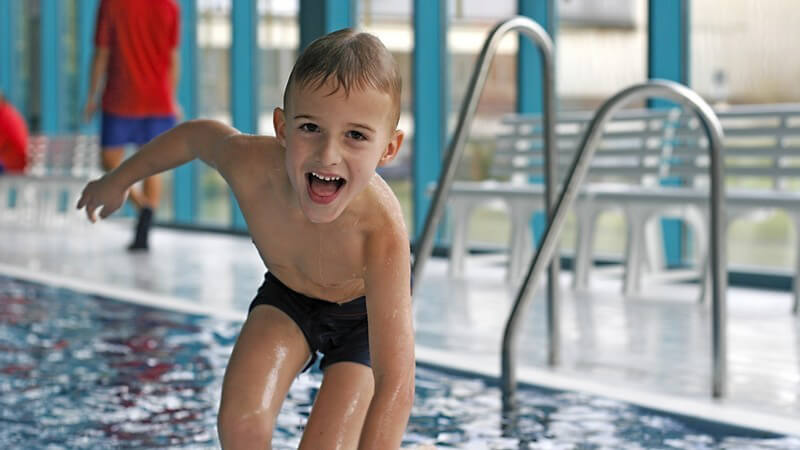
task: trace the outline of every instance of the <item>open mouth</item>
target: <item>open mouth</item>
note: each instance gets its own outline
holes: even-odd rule
[[[342,177],[325,175],[314,172],[308,172],[306,176],[308,183],[308,190],[310,198],[315,202],[325,204],[332,202],[336,198],[342,187],[346,184],[346,180]]]

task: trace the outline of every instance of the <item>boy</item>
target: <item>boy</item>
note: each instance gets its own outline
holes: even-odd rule
[[[95,209],[102,205],[101,217],[107,217],[124,202],[125,193],[136,180],[179,165],[198,157],[219,171],[230,185],[242,210],[254,242],[269,272],[251,305],[250,312],[234,348],[224,378],[217,426],[223,449],[268,448],[279,408],[295,375],[315,361],[317,350],[325,354],[320,366],[325,374],[299,448],[307,449],[398,449],[410,413],[414,392],[414,357],[408,240],[399,203],[386,183],[374,171],[395,158],[405,135],[395,128],[399,119],[401,82],[396,62],[376,37],[343,29],[314,41],[298,58],[284,92],[284,109],[276,108],[273,115],[276,138],[244,135],[221,123],[204,120],[186,122],[154,139],[117,169],[86,186],[79,203],[93,222]]]

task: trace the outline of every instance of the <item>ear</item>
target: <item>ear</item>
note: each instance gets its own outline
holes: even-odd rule
[[[273,112],[273,125],[275,130],[276,136],[280,143],[282,147],[286,147],[286,124],[285,111],[277,106]]]
[[[380,159],[378,165],[379,167],[384,165],[390,162],[396,157],[404,139],[404,132],[401,130],[395,130]]]

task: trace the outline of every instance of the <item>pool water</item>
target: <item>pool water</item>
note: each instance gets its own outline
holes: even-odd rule
[[[173,448],[218,448],[214,421],[224,368],[241,324],[235,322],[156,309],[0,276],[0,448],[30,449]],[[513,437],[501,436],[500,391],[488,380],[428,367],[418,367],[415,403],[403,447],[433,446],[440,448],[493,449],[575,449],[663,448],[686,449],[800,449],[800,439],[681,418],[590,395],[530,388],[520,390],[520,419]],[[321,380],[318,370],[297,377],[277,423],[273,449],[295,449]]]

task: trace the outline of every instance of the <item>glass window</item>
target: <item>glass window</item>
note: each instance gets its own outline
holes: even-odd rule
[[[647,22],[646,0],[618,0],[603,3],[608,7],[598,9],[594,1],[558,1],[558,24],[556,28],[556,81],[558,110],[591,110],[622,88],[646,79]],[[458,179],[481,180],[497,177],[491,175],[497,135],[505,130],[501,122],[502,116],[516,111],[517,83],[518,33],[512,33],[504,38],[492,63],[470,132],[464,157],[457,171]],[[448,46],[450,54],[449,74],[451,90],[449,131],[451,135],[480,51],[491,29],[500,21],[517,13],[517,1],[499,0],[489,3],[470,0],[450,0]],[[473,244],[506,245],[510,229],[505,206],[499,202],[483,205],[476,209],[470,221],[469,241]],[[598,247],[599,252],[621,255],[623,251],[625,226],[621,216],[610,213],[600,217],[600,232],[606,237]],[[563,240],[565,249],[574,248],[574,221],[571,217],[567,222]]]
[[[797,75],[800,71],[800,58],[786,56],[798,54],[797,23],[800,23],[800,11],[793,0],[765,2],[756,0],[738,0],[726,2],[724,9],[714,0],[692,0],[691,7],[690,56],[691,86],[718,109],[723,109],[728,105],[772,104],[800,102],[800,85],[797,81]],[[729,227],[728,242],[729,264],[736,266],[790,269],[794,261],[798,230],[793,230],[792,219],[786,211],[763,211],[756,216],[748,215],[737,220]],[[747,189],[768,189],[773,187],[773,180],[765,177],[728,177],[726,186]],[[781,189],[798,190],[798,179],[788,180]],[[746,126],[739,123],[734,126]]]
[[[230,26],[231,0],[197,0],[197,41],[198,49],[197,53],[198,95],[197,101],[199,117],[210,118],[231,124],[230,101],[230,66],[231,30]],[[229,227],[231,222],[231,202],[229,190],[223,178],[215,170],[201,163],[198,169],[198,212],[197,223],[201,225]]]
[[[500,131],[500,120],[504,115],[514,112],[516,103],[517,33],[510,33],[503,40],[491,64],[485,86],[482,90],[476,113],[470,128],[463,157],[457,170],[456,179],[478,181],[491,178],[490,170],[495,149],[496,136]],[[467,99],[469,83],[478,60],[479,53],[491,29],[500,21],[515,14],[516,2],[512,0],[502,0],[490,3],[464,0],[450,0],[448,15],[449,21],[448,38],[450,92],[448,140],[452,139],[458,117],[463,104]],[[468,238],[471,245],[505,246],[508,242],[510,227],[507,210],[503,202],[491,202],[476,207],[471,215]]]
[[[412,79],[411,73],[413,44],[412,0],[399,1],[379,0],[358,0],[358,28],[377,36],[392,54],[398,63],[403,83],[403,90],[401,100],[401,113],[398,128],[407,132],[399,155],[388,165],[377,170],[391,187],[401,203],[407,228],[413,230],[411,182],[411,160],[413,152],[413,119],[411,107]]]
[[[283,91],[296,58],[299,34],[297,13],[299,8],[299,0],[259,0],[258,5],[259,18],[258,27],[259,55],[259,83],[260,95],[259,134],[274,135],[273,118],[273,111],[275,107],[283,107]]]
[[[80,76],[78,51],[80,38],[78,30],[77,9],[77,0],[64,0],[61,5],[62,10],[61,23],[61,69],[62,73],[60,90],[62,97],[60,116],[65,131],[73,133],[77,131],[83,120],[81,112],[80,83],[88,83],[88,80],[81,80]]]

